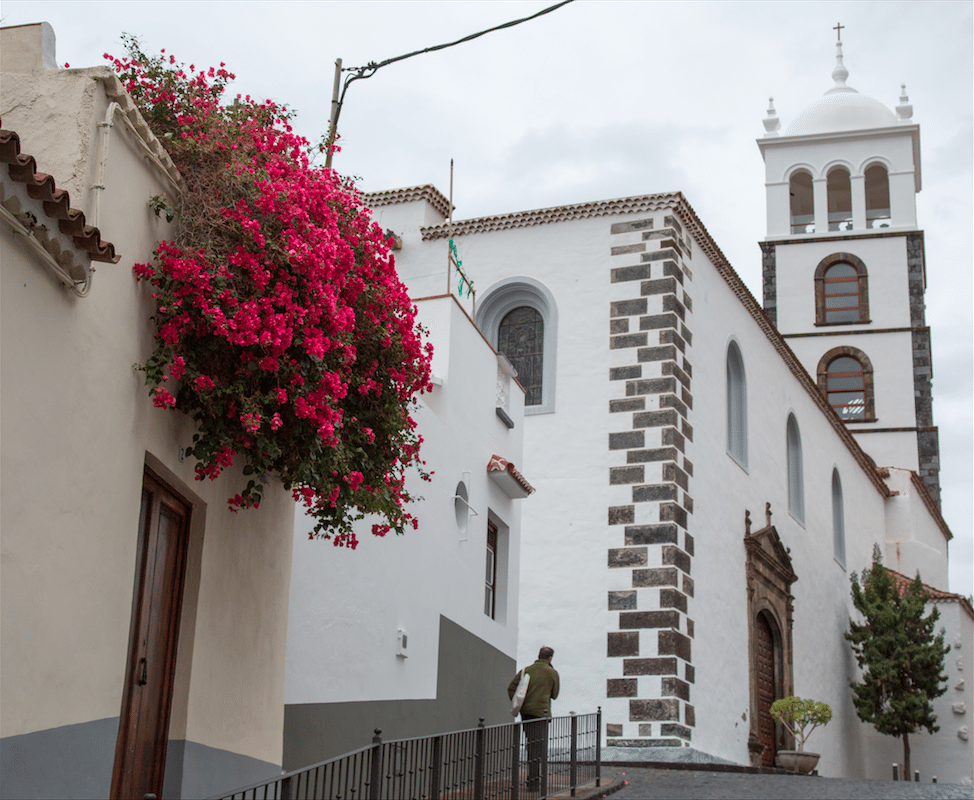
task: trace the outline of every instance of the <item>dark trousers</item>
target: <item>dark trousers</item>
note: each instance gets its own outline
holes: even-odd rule
[[[540,787],[542,768],[542,764],[547,758],[548,730],[548,718],[529,715],[522,713],[521,717],[527,742],[528,774],[528,788],[536,790]]]

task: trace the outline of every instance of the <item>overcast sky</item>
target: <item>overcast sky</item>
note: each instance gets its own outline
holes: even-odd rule
[[[944,517],[952,528],[950,589],[968,596],[974,591],[972,503],[972,226],[972,97],[972,2],[678,2],[578,0],[548,15],[447,50],[393,64],[349,88],[340,123],[343,150],[333,164],[370,191],[432,183],[448,194],[450,158],[455,159],[454,195],[457,219],[579,202],[681,190],[760,302],[760,240],[765,234],[764,171],[756,143],[771,95],[783,127],[831,87],[836,23],[841,22],[849,86],[894,108],[904,82],[921,130],[923,188],[918,198],[919,226],[926,231],[927,322],[932,328],[934,363],[934,420],[940,431]],[[407,2],[59,2],[4,0],[0,12],[4,26],[49,21],[57,34],[57,60],[77,68],[102,64],[104,51],[121,56],[120,33],[138,34],[149,52],[162,48],[197,67],[225,63],[238,76],[233,91],[278,100],[298,110],[297,130],[315,141],[326,131],[336,57],[353,67],[437,45],[541,10],[555,2]]]

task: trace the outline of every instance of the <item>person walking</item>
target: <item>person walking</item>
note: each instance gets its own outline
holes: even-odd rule
[[[513,699],[523,672],[530,676],[525,698],[521,708],[521,719],[524,724],[526,738],[529,770],[528,787],[529,791],[547,790],[541,784],[541,767],[547,756],[548,722],[551,716],[551,700],[558,698],[560,686],[559,673],[551,666],[554,650],[544,645],[540,650],[536,661],[516,674],[509,685],[508,690],[509,698]]]

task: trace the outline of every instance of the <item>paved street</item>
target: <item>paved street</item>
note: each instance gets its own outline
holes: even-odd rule
[[[625,782],[624,787],[611,793],[612,800],[638,800],[653,798],[680,800],[742,800],[752,798],[787,798],[791,800],[891,800],[918,798],[933,800],[974,799],[974,787],[949,784],[914,783],[753,774],[602,766],[602,778]]]

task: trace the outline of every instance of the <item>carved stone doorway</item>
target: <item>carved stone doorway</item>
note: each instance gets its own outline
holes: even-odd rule
[[[749,666],[750,680],[750,725],[749,746],[752,766],[774,766],[777,750],[789,748],[790,743],[785,737],[787,732],[770,717],[769,708],[775,700],[793,694],[793,650],[792,646],[793,600],[789,587],[798,579],[793,570],[789,552],[783,545],[771,521],[770,505],[766,506],[767,526],[752,534],[749,513],[746,517],[745,545],[748,605]]]

